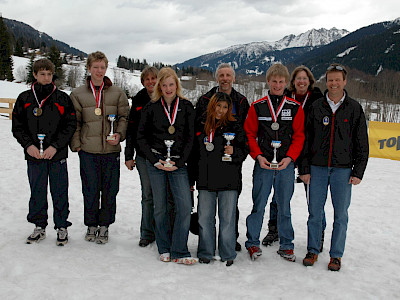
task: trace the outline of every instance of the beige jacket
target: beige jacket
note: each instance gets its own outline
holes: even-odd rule
[[[114,133],[119,133],[121,137],[120,142],[125,139],[129,113],[129,105],[127,97],[121,88],[114,86],[109,78],[105,77],[104,80],[105,86],[103,90],[101,103],[102,113],[99,117],[95,114],[96,102],[89,84],[90,78],[87,81],[87,85],[79,87],[72,91],[70,96],[76,110],[77,124],[77,128],[71,142],[71,151],[76,152],[78,148],[86,152],[96,154],[104,154],[116,152],[120,152],[121,148],[120,143],[114,146],[109,144],[105,139],[110,132],[111,124],[107,117],[108,115],[113,114],[117,115],[118,119],[114,124]]]

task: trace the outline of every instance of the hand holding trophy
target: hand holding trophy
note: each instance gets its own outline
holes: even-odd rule
[[[270,164],[270,168],[274,169],[278,169],[279,168],[279,164],[276,157],[277,151],[277,150],[281,145],[281,141],[274,141],[274,139],[271,143],[271,145],[274,149],[274,157],[271,163]]]
[[[116,121],[117,117],[115,114],[110,114],[109,116],[108,114],[108,119],[111,123],[111,129],[109,134],[106,139],[108,140],[106,141],[112,141],[116,139],[115,135],[114,137],[114,131],[113,133],[114,127],[114,122]]]
[[[230,146],[230,142],[235,138],[235,133],[224,133],[223,135],[226,140],[227,140],[227,144],[225,145]],[[230,154],[225,153],[223,157],[222,156],[222,161],[231,162],[232,160],[232,158]]]

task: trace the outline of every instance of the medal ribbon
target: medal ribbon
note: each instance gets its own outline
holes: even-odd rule
[[[93,83],[91,79],[90,82],[90,86],[95,99],[97,104],[97,108],[99,108],[101,103],[101,99],[102,91],[104,87],[104,80],[102,83],[99,90],[99,93],[97,93]]]
[[[302,107],[303,109],[307,101],[310,94],[310,92],[308,91],[304,100],[302,104]],[[296,101],[295,94],[296,93],[292,93],[293,100],[294,98]]]
[[[209,143],[212,143],[215,132],[215,128],[214,130],[211,130],[209,136]]]
[[[35,99],[39,107],[40,108],[41,108],[45,101],[51,96],[54,91],[55,91],[56,87],[54,83],[52,83],[53,85],[53,89],[51,93],[44,99],[40,102],[39,101],[36,94],[34,87],[34,85],[38,82],[35,82],[32,86],[31,88],[33,92]]]
[[[274,109],[270,98],[269,95],[267,95],[268,99],[268,103],[271,114],[274,122],[277,122],[277,118],[279,115],[286,101],[286,96],[284,96],[284,97],[278,108],[276,114]]]
[[[179,98],[178,96],[174,107],[172,117],[172,121],[170,115],[167,109],[163,99],[161,97],[161,101],[166,115],[170,123],[170,125],[174,125],[176,119],[178,108],[179,102]]]

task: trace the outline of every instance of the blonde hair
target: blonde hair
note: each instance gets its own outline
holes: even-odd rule
[[[87,60],[86,65],[88,69],[91,67],[94,62],[99,61],[104,61],[105,63],[106,68],[108,68],[108,60],[106,56],[103,52],[97,51],[96,52],[90,53],[88,56]]]
[[[266,76],[267,81],[268,81],[273,77],[275,76],[280,77],[284,77],[286,81],[287,82],[288,82],[290,77],[288,69],[284,65],[280,63],[275,63],[277,64],[273,64],[267,71]]]
[[[165,80],[170,77],[172,77],[175,81],[177,87],[176,92],[176,97],[177,95],[180,99],[184,99],[182,93],[182,88],[180,82],[176,73],[172,68],[168,67],[163,67],[159,72],[157,78],[157,82],[154,89],[152,96],[152,102],[156,102],[162,97],[162,93],[161,86],[164,81]]]

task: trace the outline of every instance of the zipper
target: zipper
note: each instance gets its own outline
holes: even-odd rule
[[[332,116],[331,128],[330,139],[329,157],[328,162],[328,167],[332,166],[331,165],[332,154],[333,148],[333,140],[334,128],[335,116],[335,112]]]

